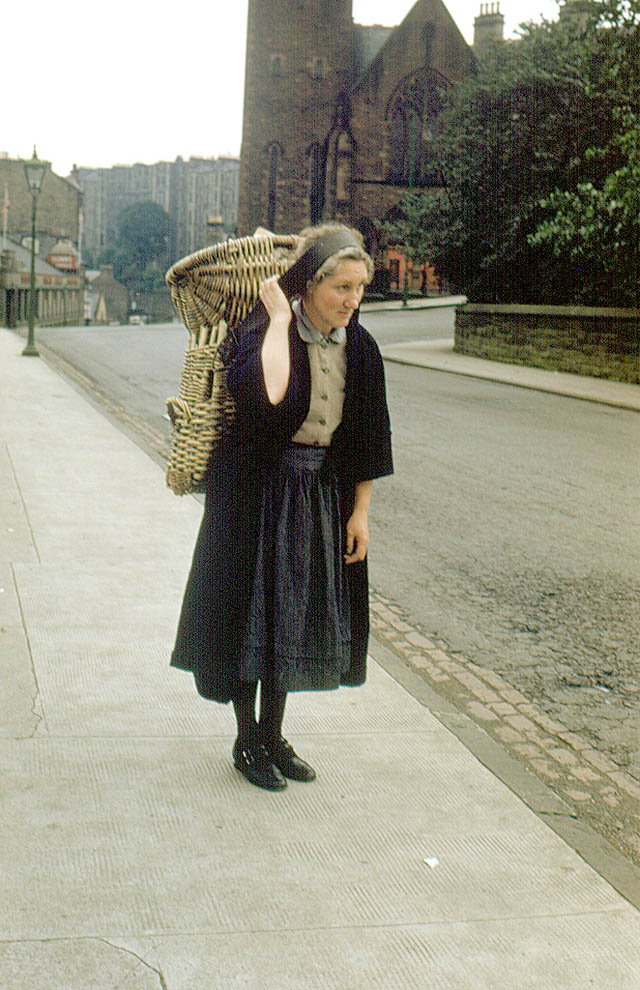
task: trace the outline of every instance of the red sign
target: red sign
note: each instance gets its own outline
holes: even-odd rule
[[[77,256],[72,254],[52,253],[46,257],[47,262],[60,270],[67,271],[75,271],[77,267]]]

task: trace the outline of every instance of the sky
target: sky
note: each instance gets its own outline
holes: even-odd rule
[[[189,0],[181,4],[164,0],[68,0],[63,4],[33,0],[29,3],[8,3],[2,13],[2,33],[12,41],[3,45],[2,74],[5,95],[0,123],[0,152],[15,158],[30,157],[35,143],[39,157],[50,161],[55,172],[66,176],[73,166],[99,167],[140,162],[173,161],[176,157],[240,155],[247,0]],[[519,23],[557,18],[557,0],[501,0],[506,37],[514,37]],[[361,24],[399,24],[415,0],[353,0],[354,20]],[[473,18],[479,13],[480,0],[444,0],[466,41],[473,42]]]

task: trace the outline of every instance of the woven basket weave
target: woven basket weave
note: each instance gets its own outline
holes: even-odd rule
[[[199,251],[177,262],[166,275],[174,305],[189,333],[178,397],[166,400],[173,429],[166,479],[168,487],[178,495],[200,491],[213,448],[233,422],[235,415],[234,402],[226,390],[226,373],[221,347],[230,328],[234,329],[246,316],[257,302],[260,282],[273,275],[281,275],[290,267],[297,238],[292,235],[283,236],[258,231],[253,236],[230,240]]]

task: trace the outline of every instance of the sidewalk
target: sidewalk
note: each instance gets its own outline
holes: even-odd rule
[[[382,300],[362,303],[360,309],[363,313],[392,310],[405,311],[408,309],[415,310],[449,307],[461,305],[467,302],[467,296],[457,295],[459,296],[437,296],[431,297],[409,298],[406,306],[403,306],[402,300]]]
[[[0,738],[4,769],[0,958],[0,986],[9,990],[536,990],[639,990],[640,914],[473,756],[437,718],[378,664],[374,639],[369,680],[363,689],[291,696],[285,721],[287,735],[318,770],[318,781],[272,794],[253,788],[233,768],[230,755],[235,730],[232,710],[199,700],[190,677],[167,664],[202,506],[193,498],[177,498],[165,488],[162,469],[43,361],[20,357],[24,341],[0,329],[0,642],[4,721]]]
[[[455,353],[453,349],[454,341],[450,340],[415,341],[383,346],[381,350],[385,360],[468,376],[531,389],[550,392],[569,397],[640,411],[640,386],[596,378],[486,360]]]

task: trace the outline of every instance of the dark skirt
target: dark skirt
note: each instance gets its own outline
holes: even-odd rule
[[[251,682],[273,676],[279,690],[285,691],[333,689],[338,687],[351,659],[351,626],[350,603],[343,557],[345,552],[339,488],[336,476],[329,466],[326,449],[292,444],[285,449],[275,470],[266,477],[262,493],[259,532],[253,582],[241,654],[240,678]]]
[[[275,670],[274,647],[278,644],[279,681],[289,690],[362,685],[366,679],[369,622],[367,560],[345,566],[343,561],[344,527],[353,507],[353,485],[336,473],[336,463],[330,451],[298,447],[291,455],[285,443],[279,449],[267,448],[262,441],[220,449],[212,459],[203,518],[194,550],[171,659],[172,666],[193,673],[198,692],[205,698],[227,704],[237,692],[241,678],[257,679]],[[277,528],[290,519],[283,542],[276,542]]]

